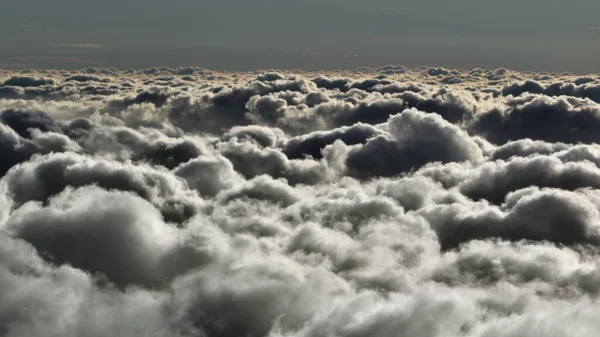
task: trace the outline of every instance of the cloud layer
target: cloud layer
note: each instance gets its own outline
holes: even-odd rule
[[[91,68],[78,71],[0,71],[0,336],[39,336],[326,337],[409,336],[438,337],[597,336],[600,332],[597,297],[600,292],[600,266],[595,259],[600,241],[600,77],[474,69],[464,70],[390,66],[331,72],[216,72],[198,68],[157,68],[126,71],[108,68]]]

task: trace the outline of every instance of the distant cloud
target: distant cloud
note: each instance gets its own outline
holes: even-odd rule
[[[53,43],[48,43],[48,45],[53,47],[70,48],[94,49],[99,49],[104,47],[104,45],[100,44],[73,44]]]
[[[11,59],[25,61],[31,61],[52,60],[57,61],[72,62],[86,62],[91,60],[82,59],[78,58],[62,57],[57,57],[35,56],[24,56],[22,57],[10,57],[7,59]]]
[[[40,28],[42,27],[41,23],[35,22],[29,22],[22,24],[20,27],[24,29],[29,29]]]
[[[320,57],[324,56],[335,57],[340,57],[344,58],[353,57],[359,57],[360,55],[356,53],[349,53],[351,54],[346,53],[342,53],[322,52],[303,52],[302,51],[301,56],[306,57]]]
[[[0,68],[7,69],[16,69],[27,68],[27,64],[26,63],[8,62],[0,62]]]
[[[80,67],[97,66],[101,66],[103,63],[96,60],[87,59],[83,58],[67,57],[36,56],[16,56],[12,57],[0,58],[0,68],[5,69],[13,69],[34,68],[43,67],[66,68]]]

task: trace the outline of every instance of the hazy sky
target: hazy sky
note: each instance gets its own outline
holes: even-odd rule
[[[600,54],[600,0],[372,0],[216,0],[111,0],[99,1],[77,0],[2,0],[0,4],[0,66],[82,67],[87,66],[143,67],[161,65],[196,65],[211,68],[240,69],[273,67],[334,68],[388,64],[423,65],[438,65],[452,67],[505,67],[521,69],[584,72],[600,71],[597,60]]]

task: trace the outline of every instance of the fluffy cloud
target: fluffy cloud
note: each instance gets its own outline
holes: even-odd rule
[[[533,95],[509,99],[503,103],[503,107],[495,108],[476,116],[473,122],[472,128],[474,132],[483,134],[491,141],[497,143],[504,143],[508,141],[514,141],[524,138],[554,142],[579,143],[593,143],[600,140],[597,135],[600,124],[598,105],[590,100],[584,100],[568,96],[552,97],[541,95]]]
[[[594,259],[600,248],[600,212],[599,81],[597,76],[521,73],[508,70],[414,68],[392,65],[343,71],[227,73],[192,67],[133,70],[104,69],[0,71],[0,305],[0,336],[166,336],[199,337],[243,336],[300,337],[424,336],[428,337],[597,336],[600,331],[597,320],[600,268]]]
[[[386,128],[389,132],[384,135],[371,138],[366,144],[353,147],[348,150],[346,161],[346,165],[350,174],[359,178],[369,178],[375,176],[391,176],[419,168],[427,163],[438,162],[444,163],[483,160],[482,152],[478,145],[470,138],[466,132],[444,120],[441,116],[433,114],[425,114],[416,110],[407,110],[402,113],[389,118]]]

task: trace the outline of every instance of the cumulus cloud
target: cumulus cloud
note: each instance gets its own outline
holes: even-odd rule
[[[499,144],[524,138],[554,142],[579,143],[593,143],[599,141],[597,130],[600,124],[599,119],[598,103],[569,96],[551,97],[543,95],[530,95],[509,99],[503,103],[504,107],[494,108],[476,116],[472,123],[472,131],[485,135],[491,141]]]
[[[483,158],[481,149],[464,131],[444,120],[441,116],[432,114],[425,114],[414,109],[405,111],[390,118],[385,128],[389,131],[384,135],[372,138],[366,144],[352,147],[347,151],[346,165],[350,175],[360,178],[369,178],[375,176],[391,176],[419,168],[427,163],[438,162],[444,163],[470,161],[478,161]]]
[[[0,336],[153,336],[216,337],[424,336],[428,337],[597,336],[600,332],[595,316],[600,285],[600,266],[595,260],[600,248],[600,104],[599,77],[477,69],[467,70],[389,65],[378,68],[304,72],[264,71],[229,73],[194,67],[135,69],[90,68],[79,70],[0,70]]]

